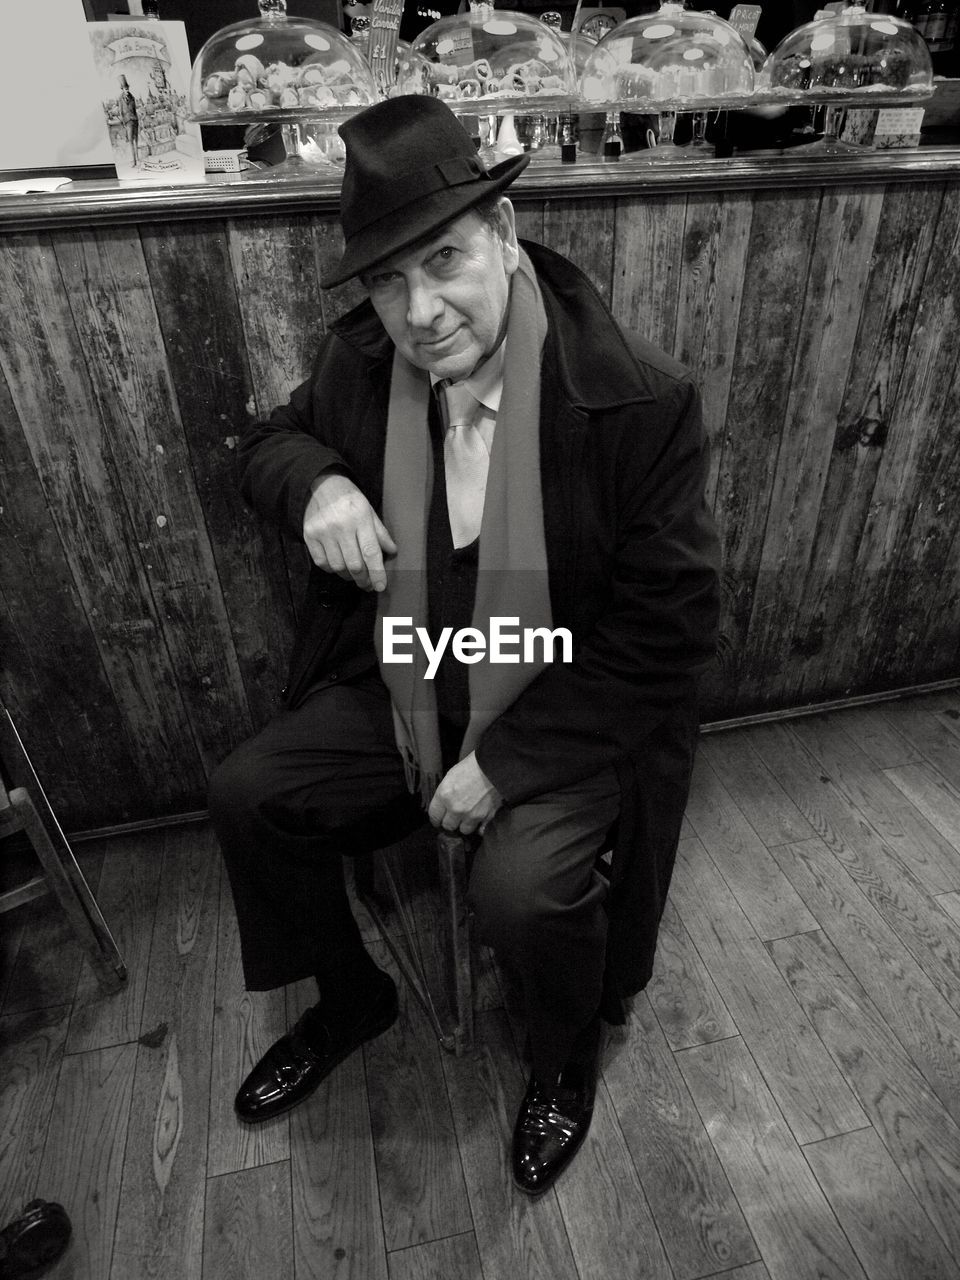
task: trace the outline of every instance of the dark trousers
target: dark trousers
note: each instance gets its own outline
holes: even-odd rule
[[[362,944],[345,892],[342,858],[392,844],[425,820],[418,801],[408,793],[394,739],[389,697],[377,673],[351,682],[317,689],[296,710],[283,712],[221,763],[211,780],[209,806],[229,875],[238,918],[245,979],[248,989],[267,989],[316,975],[321,987],[336,983]],[[517,806],[503,807],[489,825],[474,860],[469,889],[478,934],[512,969],[522,990],[535,1069],[544,1077],[554,1076],[566,1059],[576,1033],[590,1020],[600,1004],[606,940],[605,881],[593,868],[619,810],[619,790],[613,770]]]

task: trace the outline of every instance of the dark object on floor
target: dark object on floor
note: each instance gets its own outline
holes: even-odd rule
[[[21,1215],[0,1231],[0,1280],[25,1280],[42,1274],[44,1269],[61,1256],[67,1247],[72,1231],[69,1216],[60,1204],[37,1199],[26,1204]]]

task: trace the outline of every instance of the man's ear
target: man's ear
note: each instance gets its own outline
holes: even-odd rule
[[[516,228],[514,208],[510,199],[504,196],[500,200],[498,211],[500,222],[500,235],[503,247],[503,257],[506,273],[511,276],[519,267],[519,249]]]

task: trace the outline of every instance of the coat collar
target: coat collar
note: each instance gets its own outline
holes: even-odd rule
[[[552,342],[557,373],[565,397],[570,404],[588,412],[619,408],[627,404],[649,402],[655,398],[643,365],[632,353],[623,333],[590,280],[568,260],[542,245],[524,241],[523,245],[533,261],[542,290],[548,321],[548,342]],[[363,302],[331,325],[332,332],[377,362],[392,358],[393,346],[368,300]]]

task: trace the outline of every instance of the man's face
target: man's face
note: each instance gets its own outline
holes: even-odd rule
[[[512,204],[504,197],[500,205],[500,228],[496,231],[471,210],[422,241],[378,264],[362,277],[374,308],[395,346],[412,364],[441,378],[463,379],[495,349],[508,306],[510,276],[516,271],[519,259]]]

